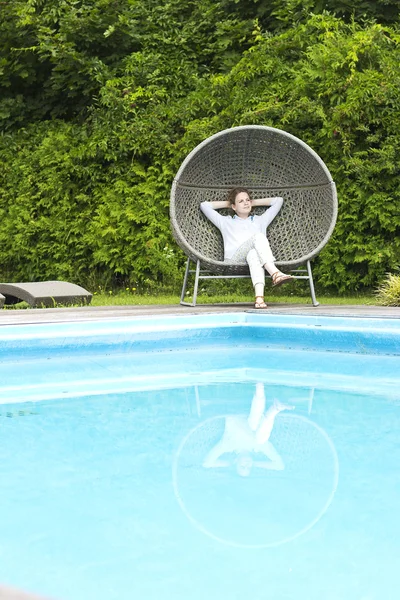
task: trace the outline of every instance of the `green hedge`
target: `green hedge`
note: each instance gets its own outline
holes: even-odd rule
[[[361,25],[324,14],[307,17],[283,32],[270,34],[256,21],[243,19],[220,3],[173,2],[159,7],[154,1],[150,26],[147,12],[151,3],[131,3],[136,11],[136,26],[116,13],[112,17],[106,12],[113,3],[103,0],[105,15],[79,20],[79,35],[43,27],[32,22],[41,16],[32,11],[19,26],[32,45],[20,59],[4,64],[0,84],[7,93],[0,104],[3,123],[0,139],[0,238],[0,279],[13,281],[63,278],[92,287],[99,284],[147,286],[174,283],[181,278],[184,258],[171,237],[168,212],[170,184],[183,158],[202,140],[221,129],[242,124],[263,124],[281,128],[303,139],[323,158],[338,185],[339,219],[331,240],[316,262],[316,280],[323,287],[341,291],[357,290],[373,286],[400,264],[399,136],[400,110],[399,36],[396,29],[377,24]],[[60,2],[65,12],[58,19],[65,29],[71,26],[67,2]],[[24,77],[17,73],[18,60],[31,64]],[[88,42],[91,37],[103,41],[100,55],[94,56],[96,45]],[[104,40],[112,40],[115,32],[111,56],[105,51]],[[93,26],[97,17],[104,29]],[[49,10],[51,2],[43,4],[43,11]]]

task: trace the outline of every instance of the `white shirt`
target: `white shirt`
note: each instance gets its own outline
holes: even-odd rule
[[[224,248],[224,259],[228,260],[232,258],[238,248],[246,241],[256,233],[261,233],[266,234],[267,227],[277,215],[283,204],[283,198],[279,197],[270,198],[271,206],[261,215],[250,216],[244,219],[234,215],[233,217],[221,215],[218,211],[213,208],[210,202],[205,201],[200,204],[200,208],[205,215],[221,232],[223,238]]]

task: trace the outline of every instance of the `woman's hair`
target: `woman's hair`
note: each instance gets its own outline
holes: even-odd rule
[[[238,194],[243,192],[248,194],[250,198],[251,197],[249,192],[246,188],[242,187],[238,187],[229,191],[228,195],[227,196],[227,200],[230,204],[231,205],[235,203],[236,198]]]

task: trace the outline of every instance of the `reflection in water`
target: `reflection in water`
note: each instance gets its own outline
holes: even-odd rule
[[[338,461],[334,446],[324,430],[308,418],[294,413],[294,407],[274,400],[266,410],[267,402],[263,384],[257,384],[249,413],[220,415],[205,419],[187,433],[180,445],[173,462],[173,485],[176,498],[185,515],[197,529],[216,540],[231,545],[252,548],[280,545],[302,534],[315,524],[328,508],[333,498],[338,483]]]
[[[248,419],[255,385],[245,381],[137,392],[123,395],[71,399],[34,404],[35,415],[7,419],[7,413],[18,414],[28,406],[2,405],[0,421],[0,500],[2,519],[0,523],[0,578],[51,597],[78,600],[131,600],[135,598],[172,598],[176,600],[218,600],[228,598],[319,600],[389,600],[396,598],[398,557],[400,488],[398,431],[400,427],[398,399],[312,389],[306,387],[265,384],[267,411],[275,397],[297,408],[277,413],[269,439],[285,465],[283,470],[252,468],[248,477],[238,477],[234,452],[220,457],[232,461],[226,468],[203,468],[205,458],[224,436],[226,415]],[[337,483],[337,457],[329,433],[341,457],[340,491],[325,514]]]
[[[281,411],[289,409],[295,408],[281,403],[276,399],[266,412],[266,401],[263,383],[257,383],[248,417],[237,415],[229,415],[225,417],[225,425],[222,437],[208,453],[203,462],[203,468],[218,468],[230,466],[233,461],[236,465],[237,474],[248,477],[253,467],[274,470],[284,470],[284,462],[270,441],[269,441],[276,417]]]

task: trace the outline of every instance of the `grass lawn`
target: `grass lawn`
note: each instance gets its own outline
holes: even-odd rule
[[[129,288],[117,291],[99,288],[93,294],[91,305],[98,306],[178,305],[180,301],[180,292],[173,292],[162,289],[140,293],[134,288]],[[238,285],[225,286],[225,288],[217,287],[206,290],[200,290],[197,299],[197,304],[218,304],[255,303],[251,288]],[[275,303],[306,304],[311,305],[311,299],[308,287],[289,284],[276,290],[266,285],[265,292],[265,301],[270,304]],[[378,305],[376,296],[373,292],[367,293],[357,293],[345,295],[330,294],[321,292],[316,294],[317,299],[321,305]],[[13,305],[3,307],[9,310],[30,308],[26,302],[20,302]],[[191,302],[191,297],[187,295],[187,300]]]
[[[148,294],[144,295],[124,292],[114,293],[95,293],[91,303],[93,306],[132,305],[170,305],[179,304],[180,299],[180,295],[152,295]],[[342,305],[375,305],[376,301],[373,294],[367,295],[337,296],[317,294],[317,299],[321,304]],[[254,302],[254,297],[251,295],[227,293],[222,295],[198,295],[197,304],[232,303],[237,303],[239,302],[250,303]],[[310,296],[284,295],[279,295],[275,293],[265,295],[266,302],[275,303],[311,304],[311,300]]]

